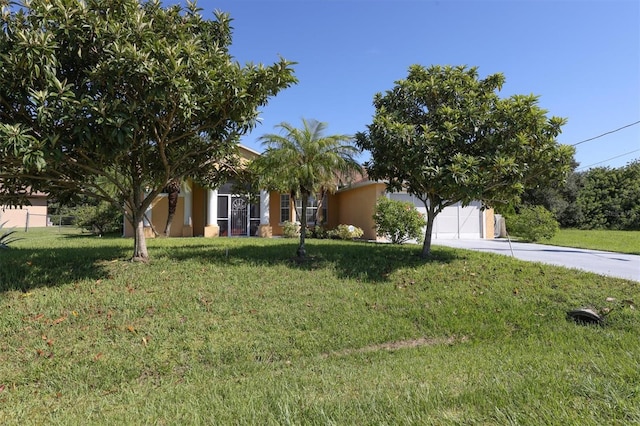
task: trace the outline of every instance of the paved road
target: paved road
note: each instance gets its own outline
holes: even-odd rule
[[[513,249],[513,254],[517,259],[539,262],[592,272],[602,275],[623,278],[631,280],[640,281],[640,256],[625,254],[592,250],[527,243],[521,243],[511,242],[512,251],[507,239],[484,240],[452,240],[434,239],[431,244],[489,252],[511,256]]]

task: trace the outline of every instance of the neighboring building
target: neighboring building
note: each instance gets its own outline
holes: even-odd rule
[[[282,235],[283,221],[297,221],[296,211],[289,195],[276,192],[260,191],[253,203],[243,195],[232,193],[233,183],[228,183],[216,189],[205,188],[195,184],[188,185],[189,189],[181,191],[170,236],[186,237],[199,236],[209,237],[248,236],[270,237]],[[363,239],[376,240],[373,216],[377,199],[383,195],[393,199],[409,200],[424,214],[425,208],[422,202],[405,193],[387,193],[385,183],[364,179],[350,184],[327,196],[323,208],[326,228],[331,229],[341,224],[355,225],[364,231]],[[433,239],[478,238],[492,239],[494,235],[494,224],[493,209],[482,210],[480,202],[464,207],[458,204],[447,208],[437,216],[434,224]],[[153,236],[150,224],[159,232],[164,229],[168,213],[168,202],[166,194],[160,194],[146,213],[145,228],[149,237]],[[307,223],[314,225],[317,203],[311,198],[307,213]],[[241,156],[247,160],[258,157],[259,153],[241,146]],[[133,230],[130,224],[125,222],[124,236],[133,236]]]
[[[37,192],[27,197],[31,205],[26,205],[22,207],[17,207],[0,206],[0,223],[8,222],[4,226],[5,228],[20,227],[24,228],[31,227],[47,227],[47,195],[43,193]]]

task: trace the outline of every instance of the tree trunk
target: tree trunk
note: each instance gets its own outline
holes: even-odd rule
[[[305,244],[307,223],[306,218],[306,214],[309,195],[305,193],[301,194],[302,198],[301,205],[302,203],[302,210],[301,215],[302,217],[300,222],[301,226],[300,231],[300,242],[299,246],[297,250],[297,256],[303,259],[306,255],[306,251]]]
[[[324,219],[323,212],[323,206],[325,191],[321,191],[318,195],[317,202],[317,207],[315,219],[315,223],[316,227],[318,225],[322,226],[324,223],[325,217]]]
[[[163,233],[165,237],[170,237],[172,223],[174,218],[177,206],[179,196],[179,192],[172,192],[168,194],[168,214],[166,224]]]
[[[421,256],[421,258],[425,259],[430,257],[431,251],[431,245],[433,226],[436,215],[436,209],[433,203],[427,203],[427,201],[424,201],[427,213],[427,221],[424,241]]]
[[[133,215],[134,219],[133,227],[135,231],[134,234],[134,251],[133,256],[131,260],[141,262],[148,262],[149,258],[146,242],[146,238],[144,232],[144,227],[143,214],[136,213]]]
[[[132,224],[134,231],[134,252],[131,260],[137,262],[148,262],[149,258],[146,242],[146,237],[144,233],[144,221],[147,205],[142,194],[142,189],[137,180],[134,180],[133,191],[133,195],[131,201],[131,214]]]

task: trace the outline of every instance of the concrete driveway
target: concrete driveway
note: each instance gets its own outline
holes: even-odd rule
[[[511,248],[508,240],[504,239],[486,240],[455,240],[433,239],[432,244],[464,249],[477,250],[511,256],[513,251],[514,257],[523,260],[562,266],[568,268],[578,269],[602,275],[627,279],[640,282],[640,256],[625,254],[592,250],[544,245],[540,244],[511,242]]]

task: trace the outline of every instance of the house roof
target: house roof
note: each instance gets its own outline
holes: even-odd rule
[[[350,174],[341,176],[339,179],[338,190],[342,191],[367,185],[381,183],[383,183],[379,181],[371,180],[365,168],[361,167],[359,171],[352,171]]]
[[[246,158],[251,159],[256,157],[261,156],[261,153],[241,144],[237,144],[240,151],[241,155]],[[242,155],[243,154],[249,154],[247,155]]]

